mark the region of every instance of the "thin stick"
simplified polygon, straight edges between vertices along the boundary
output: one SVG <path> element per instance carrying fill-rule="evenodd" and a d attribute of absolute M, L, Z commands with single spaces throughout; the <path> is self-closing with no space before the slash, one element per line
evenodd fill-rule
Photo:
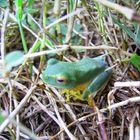
<path fill-rule="evenodd" d="M 94 46 L 75 46 L 63 45 L 59 45 L 56 47 L 61 47 L 59 49 L 55 49 L 51 50 L 43 51 L 35 53 L 29 54 L 24 55 L 25 58 L 30 58 L 37 57 L 43 55 L 45 55 L 51 53 L 56 53 L 64 51 L 69 49 L 69 48 L 77 50 L 80 49 L 85 49 L 83 50 L 92 49 L 93 50 L 98 49 L 113 50 L 118 50 L 118 48 L 104 45 L 98 46 L 92 47 Z"/>
<path fill-rule="evenodd" d="M 137 126 L 136 125 L 134 129 L 136 130 L 134 130 L 135 140 L 140 140 L 140 126 L 138 125 Z"/>
<path fill-rule="evenodd" d="M 19 121 L 19 114 L 17 114 L 16 117 L 16 140 L 20 140 L 20 129 L 19 124 L 20 126 Z M 18 106 L 18 103 L 16 99 L 15 95 L 13 95 L 13 100 L 15 108 Z"/>
<path fill-rule="evenodd" d="M 88 49 L 95 50 L 99 49 L 108 50 L 118 50 L 118 48 L 110 46 L 105 45 L 102 45 L 98 46 L 72 46 L 69 48 L 76 49 L 84 49 L 84 50 Z"/>
<path fill-rule="evenodd" d="M 67 48 L 60 48 L 62 49 L 57 49 L 51 50 L 43 51 L 36 53 L 35 53 L 24 55 L 25 58 L 30 58 L 37 57 L 43 55 L 45 55 L 51 53 L 56 53 L 61 52 L 65 50 L 67 50 Z"/>
<path fill-rule="evenodd" d="M 119 107 L 124 106 L 131 103 L 138 102 L 140 101 L 140 97 L 138 96 L 136 97 L 129 98 L 128 100 L 127 100 L 117 103 L 107 107 L 106 110 L 108 109 L 111 110 L 109 109 L 114 109 Z"/>
<path fill-rule="evenodd" d="M 116 87 L 140 87 L 140 81 L 132 81 L 128 82 L 115 82 L 114 85 Z"/>
<path fill-rule="evenodd" d="M 134 116 L 133 116 L 129 126 L 129 140 L 134 140 L 134 125 L 135 117 L 136 117 L 134 113 Z"/>
<path fill-rule="evenodd" d="M 4 18 L 1 31 L 1 54 L 2 62 L 2 66 L 6 65 L 5 64 L 4 60 L 5 54 L 5 35 L 6 25 L 9 13 L 9 9 L 6 9 L 5 12 Z"/>

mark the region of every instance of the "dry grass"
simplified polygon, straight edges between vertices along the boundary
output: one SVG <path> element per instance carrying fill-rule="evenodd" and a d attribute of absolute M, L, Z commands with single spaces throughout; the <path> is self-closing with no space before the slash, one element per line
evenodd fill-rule
<path fill-rule="evenodd" d="M 33 20 L 35 20 L 38 27 L 36 30 L 32 29 L 28 24 L 23 23 L 25 37 L 29 52 L 25 55 L 26 60 L 20 67 L 16 67 L 5 77 L 0 77 L 0 101 L 1 111 L 5 113 L 6 118 L 0 127 L 0 139 L 29 139 L 31 138 L 37 140 L 58 139 L 63 140 L 67 139 L 76 140 L 76 139 L 83 140 L 119 140 L 138 140 L 140 137 L 140 119 L 139 115 L 140 87 L 139 82 L 135 83 L 134 82 L 139 80 L 140 73 L 129 63 L 124 62 L 125 59 L 129 59 L 132 54 L 138 49 L 136 42 L 131 38 L 118 25 L 114 23 L 111 15 L 116 16 L 118 21 L 122 20 L 133 31 L 132 22 L 127 20 L 121 15 L 113 10 L 108 10 L 99 5 L 95 4 L 91 1 L 86 2 L 87 7 L 76 9 L 76 12 L 70 12 L 64 19 L 62 15 L 68 7 L 65 0 L 61 2 L 60 18 L 53 14 L 54 1 L 47 2 L 51 5 L 46 13 L 44 11 L 43 3 L 36 0 L 34 6 L 38 11 L 32 15 Z M 41 72 L 46 65 L 47 60 L 43 56 L 52 53 L 56 53 L 55 57 L 61 59 L 62 55 L 65 61 L 75 61 L 85 57 L 95 57 L 102 54 L 108 53 L 107 60 L 108 64 L 113 70 L 112 76 L 106 88 L 100 93 L 96 95 L 92 103 L 94 107 L 89 107 L 87 102 L 79 101 L 74 101 L 66 102 L 65 97 L 61 96 L 61 91 L 53 87 L 43 83 L 40 77 Z M 16 17 L 10 10 L 9 13 L 6 17 L 9 21 L 2 22 L 3 18 L 1 16 L 0 29 L 4 30 L 1 36 L 1 61 L 5 54 L 2 52 L 10 52 L 14 50 L 23 50 L 22 43 L 16 22 Z M 67 24 L 66 18 L 70 19 L 72 15 L 76 15 L 73 24 L 83 27 L 81 31 L 75 31 L 79 27 L 74 28 L 67 26 L 71 32 L 76 34 L 72 37 L 70 32 L 65 34 L 61 33 L 64 31 L 59 32 L 59 27 L 62 23 Z M 120 1 L 120 4 L 139 10 L 137 3 L 127 3 Z M 34 45 L 38 38 L 41 42 L 41 48 L 34 50 Z M 54 48 L 45 42 L 44 36 L 53 44 Z M 54 26 L 57 22 L 56 30 L 51 34 L 49 29 L 55 29 Z M 55 18 L 56 22 L 51 21 L 50 24 L 48 18 Z M 1 8 L 1 15 L 5 14 L 5 9 Z M 108 11 L 107 16 L 99 10 Z M 44 20 L 46 20 L 47 26 L 41 25 Z M 44 12 L 48 16 L 44 19 Z M 115 83 L 117 82 L 130 82 L 128 83 Z M 27 3 L 26 2 L 24 6 L 25 8 Z"/>

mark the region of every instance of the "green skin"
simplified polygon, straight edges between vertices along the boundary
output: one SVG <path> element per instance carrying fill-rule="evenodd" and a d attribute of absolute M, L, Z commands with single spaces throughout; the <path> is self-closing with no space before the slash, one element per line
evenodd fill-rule
<path fill-rule="evenodd" d="M 77 62 L 68 62 L 60 61 L 56 59 L 53 58 L 48 61 L 48 63 L 47 67 L 42 73 L 42 80 L 46 83 L 50 85 L 54 86 L 58 88 L 65 89 L 72 89 L 84 84 L 89 83 L 87 87 L 84 91 L 83 95 L 83 99 L 86 100 L 88 99 L 89 95 L 98 91 L 104 86 L 105 86 L 109 79 L 112 73 L 112 70 L 110 69 L 106 71 L 105 71 L 108 67 L 108 66 L 104 58 L 106 56 L 97 56 L 99 57 L 91 58 L 84 58 L 81 60 Z"/>

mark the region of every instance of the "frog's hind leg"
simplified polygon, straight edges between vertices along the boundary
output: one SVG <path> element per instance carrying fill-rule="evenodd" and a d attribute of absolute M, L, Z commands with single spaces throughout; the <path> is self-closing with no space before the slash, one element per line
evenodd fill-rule
<path fill-rule="evenodd" d="M 92 81 L 88 87 L 84 92 L 83 95 L 83 99 L 86 100 L 88 99 L 89 95 L 93 94 L 91 95 L 95 96 L 97 92 L 105 87 L 109 80 L 111 76 L 112 72 L 112 70 L 110 69 L 106 71 L 105 71 L 98 76 Z"/>

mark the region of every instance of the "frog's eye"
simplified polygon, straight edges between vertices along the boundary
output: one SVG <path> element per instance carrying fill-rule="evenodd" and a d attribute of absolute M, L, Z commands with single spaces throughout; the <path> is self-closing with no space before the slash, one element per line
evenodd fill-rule
<path fill-rule="evenodd" d="M 59 78 L 58 76 L 56 80 L 58 84 L 65 84 L 69 81 L 64 77 L 60 76 Z"/>

